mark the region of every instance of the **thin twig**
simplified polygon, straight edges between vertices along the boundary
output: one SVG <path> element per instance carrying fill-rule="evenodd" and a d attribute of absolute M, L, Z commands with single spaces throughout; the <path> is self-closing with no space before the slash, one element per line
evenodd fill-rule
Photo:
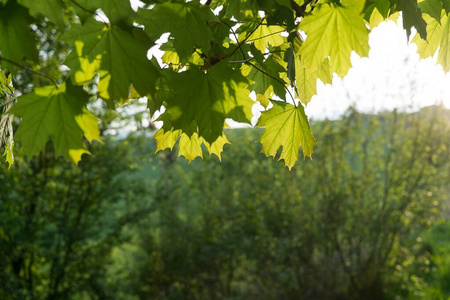
<path fill-rule="evenodd" d="M 249 41 L 255 41 L 261 39 L 277 34 L 284 32 L 286 31 L 284 30 L 280 30 L 282 31 L 279 31 L 268 34 L 267 35 L 252 39 L 247 40 Z"/>
<path fill-rule="evenodd" d="M 236 49 L 229 55 L 229 57 L 233 56 L 233 55 L 237 50 L 241 48 L 241 47 L 248 39 L 259 27 L 263 22 L 265 18 L 262 18 L 259 24 L 245 37 L 243 41 L 239 42 Z"/>
<path fill-rule="evenodd" d="M 24 66 L 20 64 L 6 58 L 2 57 L 0 57 L 0 61 L 4 61 L 16 66 L 23 69 L 24 70 L 29 72 L 43 77 L 49 80 L 54 84 L 57 89 L 58 87 L 58 85 L 56 81 L 51 77 L 50 76 L 40 72 L 35 71 L 30 68 Z"/>
<path fill-rule="evenodd" d="M 93 11 L 84 7 L 76 1 L 74 0 L 70 0 L 70 1 L 82 10 L 86 12 L 90 13 L 100 18 L 105 25 L 109 28 L 110 25 L 95 11 Z"/>
<path fill-rule="evenodd" d="M 263 53 L 262 55 L 267 56 L 265 55 L 269 55 L 275 53 L 282 53 L 286 52 L 286 50 L 280 49 L 278 50 L 274 50 Z"/>
<path fill-rule="evenodd" d="M 255 58 L 253 57 L 249 57 L 248 59 L 233 61 L 229 61 L 228 63 L 247 63 Z"/>
<path fill-rule="evenodd" d="M 226 22 L 222 21 L 222 23 L 228 27 L 230 29 L 236 40 L 236 43 L 239 43 L 237 34 L 236 33 L 232 27 L 228 24 Z M 239 48 L 243 56 L 244 60 L 246 59 L 245 53 L 244 52 L 240 46 Z M 230 55 L 231 56 L 234 52 Z"/>
<path fill-rule="evenodd" d="M 266 72 L 249 61 L 245 62 L 250 65 L 265 75 L 273 79 L 282 85 L 285 90 L 287 91 L 291 98 L 295 107 L 297 107 L 296 102 L 295 104 L 295 99 L 287 87 L 286 87 L 284 82 L 270 74 Z"/>

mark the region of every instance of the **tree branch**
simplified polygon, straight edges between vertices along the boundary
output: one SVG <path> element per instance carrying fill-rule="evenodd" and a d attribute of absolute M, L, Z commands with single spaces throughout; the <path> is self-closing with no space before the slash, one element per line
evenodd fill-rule
<path fill-rule="evenodd" d="M 30 68 L 26 67 L 11 60 L 3 57 L 0 57 L 0 61 L 4 61 L 16 66 L 23 69 L 24 70 L 29 72 L 43 77 L 49 80 L 54 84 L 57 89 L 58 87 L 58 85 L 56 81 L 51 77 L 50 76 L 40 72 L 35 71 Z"/>
<path fill-rule="evenodd" d="M 242 51 L 241 47 L 249 38 L 259 27 L 263 22 L 265 18 L 262 18 L 259 24 L 245 37 L 243 41 L 239 42 L 236 49 L 229 55 L 229 57 L 233 56 L 233 55 L 239 48 Z"/>
<path fill-rule="evenodd" d="M 279 83 L 280 83 L 290 96 L 292 100 L 295 107 L 297 107 L 296 102 L 295 104 L 295 99 L 292 94 L 287 87 L 286 87 L 284 82 L 270 74 L 266 72 L 248 60 L 247 59 L 246 64 L 248 64 L 265 75 L 271 78 Z"/>
<path fill-rule="evenodd" d="M 96 11 L 93 11 L 84 7 L 75 0 L 70 0 L 70 1 L 82 10 L 86 12 L 90 13 L 100 18 L 105 25 L 109 28 L 110 24 L 103 19 Z"/>
<path fill-rule="evenodd" d="M 311 0 L 305 1 L 305 3 L 301 5 L 300 5 L 293 0 L 290 0 L 291 6 L 294 11 L 295 11 L 296 15 L 296 17 L 304 17 L 306 10 L 307 6 L 313 3 L 314 1 L 315 0 Z"/>

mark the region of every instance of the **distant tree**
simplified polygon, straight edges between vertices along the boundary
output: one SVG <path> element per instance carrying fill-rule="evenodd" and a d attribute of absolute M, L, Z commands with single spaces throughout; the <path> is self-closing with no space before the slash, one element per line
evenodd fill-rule
<path fill-rule="evenodd" d="M 99 148 L 92 157 L 82 161 L 78 168 L 62 159 L 55 159 L 51 145 L 47 145 L 47 150 L 27 162 L 19 151 L 14 168 L 9 170 L 3 163 L 0 168 L 0 259 L 0 299 L 77 299 L 114 298 L 108 285 L 109 279 L 106 274 L 111 252 L 115 246 L 123 243 L 130 238 L 122 232 L 125 227 L 140 221 L 151 208 L 147 201 L 150 185 L 145 186 L 142 182 L 134 181 L 129 177 L 137 169 L 135 151 L 139 145 L 135 144 L 135 150 L 130 149 L 127 142 L 116 142 L 109 140 L 104 147 Z"/>
<path fill-rule="evenodd" d="M 260 148 L 255 144 L 248 146 L 258 133 L 250 130 L 234 130 L 227 133 L 234 145 L 223 155 L 222 163 L 196 161 L 189 166 L 173 161 L 160 178 L 164 188 L 156 189 L 161 195 L 153 219 L 153 230 L 147 230 L 142 237 L 142 246 L 147 252 L 146 262 L 140 264 L 141 280 L 138 286 L 141 298 L 277 299 L 394 299 L 398 296 L 406 298 L 416 288 L 415 281 L 426 274 L 410 270 L 422 264 L 428 255 L 424 252 L 415 252 L 417 234 L 439 221 L 445 193 L 448 186 L 447 179 L 450 134 L 446 111 L 436 106 L 413 114 L 395 112 L 378 115 L 361 114 L 352 109 L 341 120 L 315 122 L 314 126 L 323 139 L 313 161 L 291 172 L 280 170 L 277 162 L 254 157 Z"/>

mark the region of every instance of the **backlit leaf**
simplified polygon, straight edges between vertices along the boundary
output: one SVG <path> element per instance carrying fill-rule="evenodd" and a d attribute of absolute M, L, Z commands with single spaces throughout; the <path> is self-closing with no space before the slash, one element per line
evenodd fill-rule
<path fill-rule="evenodd" d="M 260 138 L 262 145 L 262 152 L 267 156 L 271 156 L 275 157 L 279 148 L 283 147 L 280 159 L 284 160 L 287 167 L 291 169 L 297 161 L 300 147 L 302 147 L 303 155 L 311 157 L 313 151 L 313 147 L 316 142 L 312 134 L 307 117 L 301 104 L 296 107 L 293 105 L 277 101 L 272 101 L 273 107 L 267 111 L 262 112 L 261 116 L 257 124 L 260 127 L 265 127 L 265 131 Z"/>
<path fill-rule="evenodd" d="M 421 58 L 424 58 L 432 56 L 438 51 L 438 55 L 437 62 L 442 65 L 443 69 L 447 72 L 450 71 L 450 22 L 449 15 L 443 9 L 440 20 L 440 23 L 435 19 L 427 15 L 423 15 L 428 24 L 427 29 L 427 38 L 425 42 L 419 35 L 415 36 L 412 41 L 417 44 L 419 54 Z"/>
<path fill-rule="evenodd" d="M 351 66 L 350 57 L 351 52 L 354 51 L 361 56 L 367 56 L 369 48 L 368 41 L 368 30 L 365 25 L 360 12 L 352 6 L 347 7 L 330 3 L 326 3 L 319 6 L 309 15 L 304 18 L 300 25 L 300 29 L 306 33 L 307 37 L 300 48 L 300 54 L 304 60 L 305 67 L 311 70 L 318 69 L 326 58 L 330 57 L 330 69 L 332 73 L 336 72 L 340 77 L 345 76 Z"/>
<path fill-rule="evenodd" d="M 72 5 L 82 22 L 84 22 L 90 18 L 100 7 L 112 24 L 117 24 L 122 23 L 128 25 L 132 25 L 133 21 L 133 17 L 135 13 L 131 8 L 130 1 L 126 0 L 78 0 L 75 2 L 67 1 Z"/>
<path fill-rule="evenodd" d="M 166 112 L 170 115 L 172 124 L 175 129 L 181 129 L 190 136 L 198 127 L 198 135 L 210 143 L 214 142 L 222 133 L 223 125 L 226 118 L 231 118 L 236 121 L 250 123 L 252 116 L 252 106 L 254 103 L 249 97 L 249 92 L 246 88 L 248 84 L 248 80 L 237 70 L 232 69 L 227 62 L 222 62 L 215 65 L 205 72 L 197 68 L 192 67 L 187 71 L 177 74 L 171 80 L 170 85 L 174 87 L 174 93 L 166 101 L 167 103 Z"/>
<path fill-rule="evenodd" d="M 181 135 L 179 143 L 179 151 L 178 156 L 183 156 L 187 159 L 189 163 L 197 157 L 203 157 L 201 146 L 202 143 L 197 133 L 193 133 L 190 137 L 188 135 L 184 134 Z"/>
<path fill-rule="evenodd" d="M 41 14 L 60 27 L 64 27 L 64 2 L 61 0 L 49 0 L 45 1 L 27 0 L 18 0 L 18 3 L 28 8 L 29 8 L 30 14 L 34 16 Z"/>
<path fill-rule="evenodd" d="M 165 2 L 155 6 L 153 9 L 138 9 L 138 15 L 139 17 L 137 21 L 145 26 L 145 30 L 151 38 L 157 39 L 162 33 L 169 32 L 174 39 L 173 46 L 181 59 L 185 59 L 193 53 L 195 48 L 200 48 L 205 53 L 209 51 L 211 47 L 211 42 L 214 38 L 208 25 L 208 21 L 216 21 L 217 19 L 208 7 L 201 5 L 196 1 L 185 3 L 181 3 Z"/>
<path fill-rule="evenodd" d="M 66 64 L 72 69 L 71 76 L 76 84 L 87 84 L 97 71 L 101 77 L 98 86 L 99 96 L 108 102 L 109 106 L 114 107 L 114 102 L 122 102 L 129 97 L 131 83 L 140 95 L 154 94 L 156 80 L 159 76 L 159 72 L 147 57 L 147 51 L 153 45 L 150 41 L 142 38 L 141 29 L 135 28 L 131 34 L 114 25 L 108 27 L 101 23 L 91 19 L 84 26 L 78 25 L 72 27 L 64 36 L 64 40 L 75 43 L 75 49 L 66 60 Z"/>
<path fill-rule="evenodd" d="M 83 141 L 83 135 L 92 140 L 100 140 L 96 117 L 89 112 L 86 107 L 88 96 L 81 87 L 77 87 L 64 83 L 58 88 L 54 86 L 39 87 L 35 88 L 34 92 L 27 94 L 18 98 L 18 102 L 8 112 L 23 119 L 16 134 L 15 139 L 21 142 L 26 155 L 31 156 L 44 150 L 47 143 L 52 137 L 56 155 L 60 155 L 76 163 L 81 159 L 82 154 L 89 153 Z"/>
<path fill-rule="evenodd" d="M 36 41 L 31 31 L 30 24 L 33 21 L 28 14 L 27 9 L 13 1 L 9 1 L 4 8 L 0 9 L 0 47 L 1 57 L 12 61 L 19 64 L 23 64 L 24 59 L 32 60 L 36 61 L 38 57 L 38 53 L 35 45 Z M 0 63 L 3 68 L 7 68 L 11 71 L 15 72 L 21 68 L 5 60 L 1 60 Z"/>

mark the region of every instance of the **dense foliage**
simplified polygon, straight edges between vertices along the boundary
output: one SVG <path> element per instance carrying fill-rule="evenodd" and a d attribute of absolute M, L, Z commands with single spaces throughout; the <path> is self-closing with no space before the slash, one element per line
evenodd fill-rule
<path fill-rule="evenodd" d="M 49 139 L 53 140 L 55 153 L 77 163 L 87 151 L 85 141 L 99 140 L 96 117 L 88 110 L 87 104 L 101 98 L 111 110 L 133 98 L 146 97 L 151 117 L 158 110 L 164 113 L 159 118 L 165 123 L 155 136 L 158 140 L 157 149 L 173 148 L 178 139 L 180 154 L 191 160 L 201 154 L 202 144 L 212 154 L 220 155 L 227 139 L 222 129 L 227 118 L 251 124 L 253 101 L 249 96 L 252 91 L 256 94 L 256 100 L 266 108 L 256 126 L 266 128 L 260 139 L 263 153 L 274 157 L 282 147 L 281 158 L 290 169 L 296 163 L 300 147 L 304 156 L 311 156 L 315 142 L 303 107 L 316 92 L 317 79 L 331 84 L 332 75 L 345 76 L 351 66 L 350 56 L 353 50 L 360 56 L 367 56 L 369 50 L 368 37 L 370 30 L 386 19 L 397 20 L 401 14 L 408 37 L 415 27 L 417 33 L 413 40 L 417 45 L 421 57 L 433 56 L 437 51 L 437 60 L 447 72 L 450 68 L 450 48 L 448 44 L 450 2 L 446 0 L 320 0 L 232 1 L 228 0 L 184 1 L 135 1 L 143 6 L 134 11 L 129 0 L 0 0 L 0 68 L 12 77 L 0 75 L 1 93 L 4 113 L 0 122 L 0 143 L 6 145 L 7 162 L 13 162 L 12 114 L 23 119 L 13 140 L 21 141 L 24 153 L 31 156 L 44 150 Z M 148 49 L 157 46 L 164 52 L 161 63 L 148 58 Z"/>
<path fill-rule="evenodd" d="M 211 159 L 197 160 L 188 165 L 171 151 L 152 154 L 156 147 L 144 132 L 122 140 L 103 138 L 106 142 L 76 168 L 62 159 L 55 160 L 54 148 L 49 144 L 44 153 L 27 162 L 19 148 L 15 166 L 9 170 L 5 163 L 0 170 L 0 298 L 5 299 L 409 299 L 447 299 L 450 295 L 450 263 L 447 256 L 449 228 L 447 199 L 449 167 L 448 162 L 450 134 L 447 111 L 436 106 L 413 114 L 395 112 L 378 115 L 365 115 L 351 109 L 340 121 L 322 121 L 314 124 L 322 138 L 322 144 L 315 154 L 314 160 L 290 172 L 260 153 L 260 145 L 251 142 L 260 132 L 248 129 L 225 131 L 234 145 L 223 155 L 221 165 Z M 425 230 L 440 223 L 432 232 Z"/>

